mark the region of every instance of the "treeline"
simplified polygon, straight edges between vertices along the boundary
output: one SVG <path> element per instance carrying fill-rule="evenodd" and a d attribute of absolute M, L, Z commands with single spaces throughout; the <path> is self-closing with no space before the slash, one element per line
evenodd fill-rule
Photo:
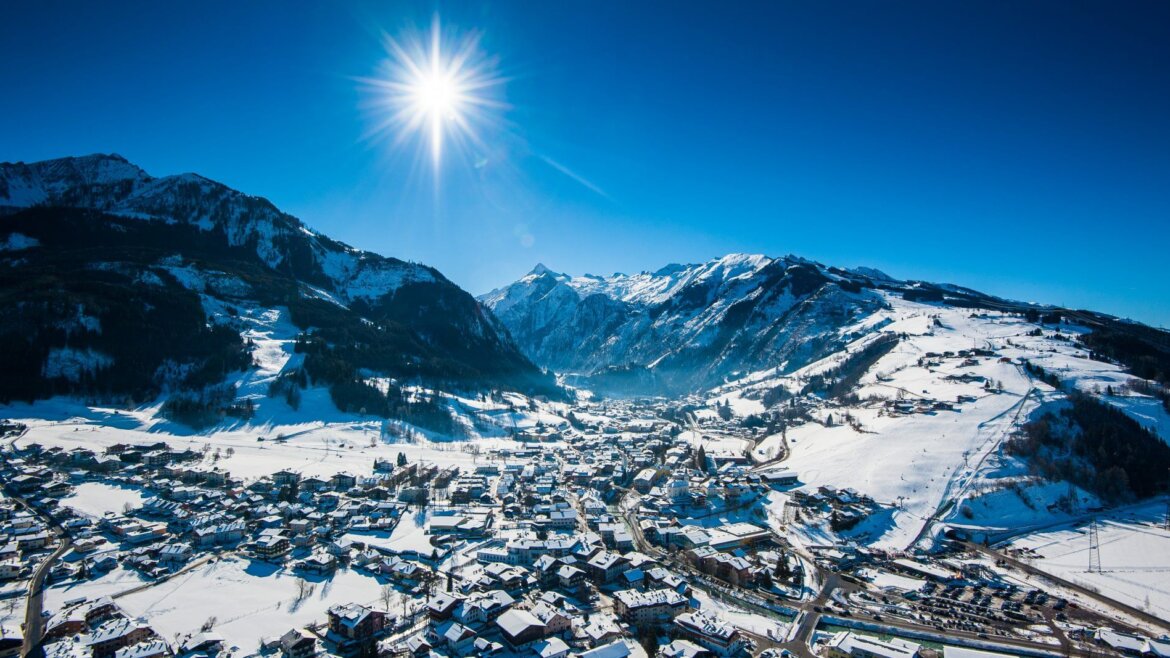
<path fill-rule="evenodd" d="M 207 231 L 191 225 L 133 220 L 84 209 L 34 208 L 6 216 L 0 242 L 16 231 L 41 243 L 0 264 L 0 402 L 41 399 L 62 394 L 134 405 L 167 390 L 199 391 L 252 364 L 249 347 L 236 328 L 209 324 L 199 295 L 183 286 L 160 262 L 190 265 L 196 270 L 215 272 L 204 282 L 211 293 L 231 302 L 237 290 L 216 291 L 217 277 L 239 284 L 239 295 L 264 307 L 288 306 L 295 324 L 304 331 L 313 326 L 321 340 L 331 345 L 328 360 L 323 353 L 310 357 L 316 370 L 333 370 L 327 381 L 343 381 L 360 368 L 403 379 L 461 390 L 496 388 L 564 398 L 552 375 L 534 366 L 510 344 L 505 333 L 482 330 L 495 325 L 475 300 L 435 272 L 435 282 L 408 284 L 375 304 L 356 304 L 349 309 L 303 295 L 299 280 L 325 283 L 306 242 L 293 234 L 276 241 L 286 257 L 276 271 L 257 256 L 254 244 L 232 246 L 219 226 Z M 89 367 L 65 377 L 46 377 L 45 363 L 52 350 L 67 348 L 98 353 Z M 76 322 L 80 313 L 88 324 Z"/>
<path fill-rule="evenodd" d="M 886 333 L 855 353 L 851 354 L 835 367 L 810 377 L 801 390 L 801 395 L 818 394 L 830 399 L 839 398 L 852 392 L 865 372 L 897 345 L 900 339 L 897 334 Z"/>
<path fill-rule="evenodd" d="M 306 354 L 303 368 L 283 374 L 269 385 L 269 397 L 282 397 L 294 409 L 300 406 L 301 390 L 312 384 L 327 385 L 333 405 L 345 412 L 402 420 L 425 429 L 448 436 L 457 437 L 464 434 L 464 428 L 453 416 L 448 406 L 438 396 L 422 393 L 410 393 L 389 382 L 385 392 L 361 376 L 357 369 L 343 359 L 337 358 L 329 347 L 314 337 L 302 333 L 295 342 L 295 351 Z"/>
<path fill-rule="evenodd" d="M 1134 325 L 1127 325 L 1123 331 L 1109 328 L 1097 329 L 1081 337 L 1080 341 L 1090 352 L 1090 357 L 1100 360 L 1111 360 L 1126 366 L 1132 374 L 1143 379 L 1156 381 L 1164 385 L 1170 385 L 1170 334 L 1156 329 Z"/>
<path fill-rule="evenodd" d="M 1081 392 L 1071 392 L 1069 396 L 1069 406 L 1054 414 L 1050 412 L 1024 425 L 1022 434 L 1006 442 L 1010 453 L 1026 458 L 1039 474 L 1050 480 L 1064 479 L 1092 492 L 1105 501 L 1117 503 L 1165 492 L 1170 484 L 1170 447 L 1155 434 L 1116 408 Z"/>
<path fill-rule="evenodd" d="M 252 365 L 249 349 L 236 330 L 220 325 L 208 325 L 198 296 L 161 276 L 162 285 L 135 285 L 128 276 L 113 271 L 88 269 L 52 261 L 41 264 L 29 263 L 19 269 L 0 267 L 0 402 L 29 401 L 63 394 L 128 403 L 145 401 L 167 388 L 198 389 Z M 88 365 L 67 373 L 55 373 L 46 368 L 52 353 L 65 354 L 69 351 L 101 355 Z"/>
<path fill-rule="evenodd" d="M 234 387 L 229 384 L 220 384 L 197 390 L 183 390 L 172 393 L 162 405 L 161 414 L 168 419 L 199 429 L 213 425 L 228 417 L 232 417 L 247 420 L 252 418 L 255 410 L 253 401 L 249 398 L 237 400 Z"/>

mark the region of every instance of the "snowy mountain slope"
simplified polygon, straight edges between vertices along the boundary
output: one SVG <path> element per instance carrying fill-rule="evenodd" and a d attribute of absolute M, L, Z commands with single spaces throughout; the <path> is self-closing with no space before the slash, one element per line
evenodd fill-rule
<path fill-rule="evenodd" d="M 375 300 L 410 282 L 432 282 L 443 278 L 431 268 L 357 250 L 306 228 L 298 219 L 282 212 L 265 199 L 242 193 L 194 173 L 155 178 L 120 156 L 101 154 L 33 163 L 0 163 L 0 212 L 10 213 L 18 209 L 36 207 L 88 208 L 123 217 L 192 225 L 204 230 L 222 232 L 230 246 L 253 248 L 258 257 L 271 268 L 294 275 L 307 282 L 328 287 L 349 302 L 356 299 Z"/>
<path fill-rule="evenodd" d="M 1170 416 L 1156 398 L 1133 390 L 1138 379 L 1118 365 L 1091 359 L 1087 349 L 1068 337 L 1087 330 L 1074 324 L 1039 325 L 1013 313 L 969 309 L 904 300 L 900 294 L 883 291 L 887 306 L 856 323 L 841 327 L 842 335 L 859 336 L 840 351 L 787 374 L 773 369 L 758 371 L 707 393 L 704 404 L 728 403 L 736 417 L 787 413 L 786 430 L 759 437 L 751 453 L 767 469 L 771 460 L 782 456 L 781 466 L 797 471 L 802 482 L 841 489 L 850 488 L 875 499 L 882 509 L 845 535 L 868 544 L 902 549 L 920 540 L 926 530 L 957 529 L 976 536 L 1003 537 L 1074 518 L 1103 503 L 1094 492 L 1040 476 L 1030 459 L 1013 454 L 1008 443 L 1020 433 L 1023 423 L 1067 404 L 1068 391 L 1055 389 L 1024 368 L 1023 361 L 1043 364 L 1079 389 L 1097 394 L 1111 387 L 1115 393 L 1098 399 L 1125 412 L 1168 442 Z M 901 337 L 896 346 L 865 369 L 848 395 L 834 398 L 808 388 L 818 375 L 829 372 L 875 340 L 873 331 Z M 780 519 L 789 495 L 777 492 L 772 507 Z M 810 528 L 810 539 L 826 539 L 824 528 Z M 783 397 L 771 393 L 780 387 L 788 393 Z"/>
<path fill-rule="evenodd" d="M 1098 313 L 1007 300 L 956 285 L 896 280 L 873 268 L 840 269 L 792 256 L 778 258 L 756 255 L 733 254 L 701 264 L 666 266 L 657 271 L 634 274 L 568 276 L 540 265 L 518 281 L 479 297 L 505 324 L 523 351 L 539 365 L 582 376 L 571 380 L 604 393 L 675 394 L 709 388 L 751 372 L 772 368 L 789 373 L 843 348 L 851 339 L 880 329 L 891 298 L 948 308 L 992 310 L 1020 314 L 1032 322 L 1072 322 L 1081 329 L 1076 338 L 1099 360 L 1117 361 L 1144 379 L 1170 384 L 1170 333 Z"/>
<path fill-rule="evenodd" d="M 756 255 L 735 254 L 698 265 L 671 265 L 657 271 L 630 275 L 568 277 L 539 266 L 519 281 L 480 297 L 508 328 L 523 350 L 537 363 L 561 371 L 596 375 L 590 385 L 605 390 L 605 378 L 619 377 L 622 371 L 642 374 L 651 391 L 678 392 L 715 385 L 738 372 L 785 363 L 799 364 L 842 347 L 833 337 L 840 325 L 878 310 L 882 298 L 853 281 L 796 257 L 777 259 Z"/>
<path fill-rule="evenodd" d="M 350 248 L 312 231 L 268 203 L 192 174 L 155 179 L 118 156 L 91 156 L 28 164 L 0 164 L 0 312 L 0 401 L 70 394 L 131 401 L 178 389 L 201 390 L 255 361 L 254 346 L 235 319 L 280 309 L 299 333 L 297 348 L 309 378 L 327 383 L 337 404 L 378 413 L 385 401 L 374 400 L 361 381 L 369 375 L 421 380 L 467 390 L 489 387 L 532 392 L 553 390 L 553 382 L 521 354 L 492 313 L 434 269 Z"/>

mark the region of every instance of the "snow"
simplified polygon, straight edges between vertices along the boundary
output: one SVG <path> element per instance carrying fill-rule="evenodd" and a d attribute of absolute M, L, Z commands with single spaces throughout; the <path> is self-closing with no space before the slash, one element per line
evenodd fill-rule
<path fill-rule="evenodd" d="M 0 243 L 0 252 L 15 251 L 19 251 L 35 247 L 40 246 L 40 242 L 34 238 L 27 236 L 23 234 L 14 232 L 9 235 L 6 240 Z"/>
<path fill-rule="evenodd" d="M 45 588 L 44 603 L 45 610 L 56 613 L 65 607 L 66 602 L 82 599 L 92 601 L 107 596 L 112 596 L 150 583 L 134 570 L 119 564 L 109 571 L 87 580 L 78 581 L 72 580 L 55 583 Z"/>
<path fill-rule="evenodd" d="M 195 468 L 221 468 L 248 482 L 281 469 L 295 470 L 305 476 L 330 477 L 338 472 L 371 473 L 375 458 L 394 459 L 400 451 L 412 462 L 423 460 L 443 467 L 457 465 L 472 469 L 482 457 L 463 449 L 466 443 L 432 442 L 419 435 L 410 443 L 390 442 L 382 437 L 383 421 L 337 411 L 324 388 L 314 387 L 305 390 L 299 410 L 290 410 L 282 399 L 263 398 L 260 402 L 256 422 L 221 425 L 202 435 L 157 416 L 159 402 L 130 411 L 88 406 L 72 400 L 58 398 L 29 405 L 18 403 L 0 408 L 2 416 L 30 426 L 20 443 L 38 443 L 46 447 L 59 446 L 68 449 L 79 447 L 97 450 L 119 443 L 145 444 L 161 441 L 178 450 L 189 449 L 200 450 L 205 446 L 222 449 L 218 462 L 209 457 Z M 479 438 L 474 443 L 481 452 L 496 448 L 519 448 L 521 444 L 507 439 Z"/>
<path fill-rule="evenodd" d="M 79 381 L 83 374 L 92 374 L 113 364 L 113 358 L 99 351 L 88 348 L 80 349 L 66 347 L 50 349 L 41 373 L 47 378 L 55 378 L 60 377 L 75 382 Z"/>
<path fill-rule="evenodd" d="M 1034 550 L 1038 557 L 1029 561 L 1033 567 L 1091 589 L 1162 618 L 1170 617 L 1170 531 L 1164 526 L 1166 503 L 1154 502 L 1102 516 L 1098 521 L 1101 572 L 1088 572 L 1089 558 L 1089 528 L 1087 523 L 1059 527 L 1018 538 L 1009 546 Z"/>
<path fill-rule="evenodd" d="M 883 590 L 891 589 L 905 592 L 908 591 L 917 591 L 925 585 L 926 581 L 919 579 L 904 576 L 883 571 L 876 571 L 867 569 L 858 571 L 858 576 L 864 579 L 869 579 L 872 584 L 876 587 Z"/>
<path fill-rule="evenodd" d="M 131 616 L 143 618 L 165 638 L 198 630 L 208 620 L 215 619 L 214 631 L 224 636 L 228 646 L 236 646 L 247 652 L 256 651 L 262 638 L 277 637 L 290 629 L 325 620 L 327 610 L 331 605 L 355 602 L 382 609 L 380 594 L 382 585 L 376 578 L 346 569 L 339 570 L 330 579 L 305 577 L 314 589 L 303 600 L 298 597 L 298 576 L 287 570 L 264 562 L 252 562 L 237 558 L 225 558 L 205 565 L 152 587 L 119 598 L 118 602 Z M 390 611 L 401 613 L 401 604 L 393 603 Z"/>
<path fill-rule="evenodd" d="M 75 510 L 81 514 L 86 516 L 99 518 L 107 512 L 121 514 L 125 506 L 140 507 L 145 498 L 141 490 L 134 487 L 116 485 L 99 482 L 86 482 L 76 486 L 72 493 L 61 500 L 61 505 Z"/>
<path fill-rule="evenodd" d="M 404 515 L 389 535 L 383 532 L 359 533 L 348 533 L 346 537 L 356 542 L 363 542 L 370 546 L 401 554 L 407 554 L 411 553 L 421 556 L 430 556 L 435 547 L 430 542 L 432 535 L 428 532 L 426 520 L 430 514 L 428 510 L 421 513 L 409 513 Z"/>
<path fill-rule="evenodd" d="M 778 638 L 784 638 L 788 632 L 789 624 L 775 618 L 749 612 L 726 602 L 713 598 L 704 591 L 696 589 L 693 593 L 693 598 L 699 602 L 701 610 L 714 614 L 717 618 L 743 630 L 765 637 Z"/>
<path fill-rule="evenodd" d="M 783 378 L 773 371 L 757 372 L 721 389 L 718 399 L 731 401 L 781 384 L 796 392 L 808 376 L 828 369 L 868 343 L 877 329 L 907 336 L 862 377 L 857 393 L 863 402 L 819 411 L 821 422 L 831 413 L 836 421 L 830 427 L 813 421 L 787 430 L 790 455 L 783 465 L 796 471 L 808 490 L 824 485 L 836 488 L 853 488 L 889 507 L 857 530 L 868 543 L 887 548 L 905 548 L 916 541 L 927 521 L 936 515 L 947 523 L 1002 532 L 1014 527 L 1030 527 L 1063 517 L 1049 506 L 1068 491 L 1066 486 L 1030 482 L 1025 464 L 1003 453 L 1002 443 L 1031 413 L 1058 394 L 1031 379 L 1015 361 L 1021 356 L 1050 349 L 1077 350 L 1067 341 L 1032 337 L 1045 343 L 1019 347 L 1036 326 L 1017 317 L 908 302 L 895 295 L 887 295 L 888 308 L 842 330 L 842 334 L 861 335 L 842 353 L 814 363 Z M 913 403 L 941 400 L 954 408 L 903 414 L 889 413 L 881 402 L 900 399 Z M 996 349 L 996 357 L 952 358 L 920 361 L 928 353 L 952 352 L 973 347 Z M 779 435 L 763 439 L 754 450 L 759 461 L 776 457 L 783 440 Z M 1074 363 L 1065 357 L 1071 375 L 1084 372 L 1077 367 L 1117 373 L 1116 366 L 1087 361 Z M 846 412 L 856 419 L 860 430 L 841 422 Z M 773 493 L 774 515 L 783 504 L 781 493 Z M 1090 505 L 1096 501 L 1080 491 L 1081 504 Z M 995 390 L 986 389 L 983 382 L 993 382 Z"/>

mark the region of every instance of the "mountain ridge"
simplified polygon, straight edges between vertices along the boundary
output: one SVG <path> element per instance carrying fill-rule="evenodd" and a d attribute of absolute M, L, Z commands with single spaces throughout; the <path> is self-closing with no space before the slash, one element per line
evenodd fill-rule
<path fill-rule="evenodd" d="M 742 374 L 771 366 L 789 372 L 842 346 L 848 337 L 841 334 L 850 323 L 887 305 L 890 294 L 914 301 L 1023 313 L 1032 316 L 1076 317 L 1077 321 L 1099 329 L 1089 340 L 1097 339 L 1109 332 L 1144 334 L 1136 340 L 1146 347 L 1120 346 L 1115 336 L 1099 349 L 1135 360 L 1140 352 L 1146 360 L 1159 361 L 1156 372 L 1168 371 L 1164 332 L 1105 314 L 1004 299 L 958 285 L 896 279 L 877 269 L 861 266 L 845 270 L 793 255 L 780 257 L 735 253 L 694 264 L 670 264 L 656 270 L 630 274 L 569 276 L 541 264 L 517 281 L 478 297 L 503 321 L 526 354 L 538 364 L 576 375 L 575 381 L 598 390 L 621 393 L 678 393 L 710 388 Z M 678 376 L 687 369 L 707 372 Z"/>
<path fill-rule="evenodd" d="M 471 389 L 500 387 L 527 392 L 551 392 L 552 381 L 519 352 L 507 331 L 487 309 L 433 268 L 355 249 L 312 230 L 271 203 L 193 173 L 155 178 L 120 156 L 101 154 L 33 163 L 0 163 L 0 307 L 8 316 L 0 325 L 0 340 L 6 347 L 3 399 L 29 399 L 53 394 L 126 395 L 140 399 L 172 386 L 203 388 L 237 367 L 248 367 L 235 311 L 242 308 L 283 308 L 300 332 L 295 349 L 304 354 L 307 376 L 362 399 L 353 408 L 380 409 L 380 401 L 364 389 L 365 373 Z M 135 326 L 142 330 L 169 325 L 187 344 L 160 333 L 153 338 L 165 345 L 141 360 L 132 347 Z M 206 353 L 187 348 L 211 340 Z M 165 301 L 172 305 L 163 318 L 156 312 Z M 203 372 L 213 353 L 218 364 Z M 351 404 L 336 394 L 340 407 Z M 72 367 L 58 367 L 64 357 Z"/>

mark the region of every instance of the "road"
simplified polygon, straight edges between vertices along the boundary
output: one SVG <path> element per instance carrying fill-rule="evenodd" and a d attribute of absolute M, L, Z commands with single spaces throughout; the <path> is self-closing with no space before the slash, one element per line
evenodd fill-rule
<path fill-rule="evenodd" d="M 44 581 L 49 570 L 59 557 L 71 548 L 72 543 L 62 527 L 53 519 L 27 503 L 24 498 L 16 495 L 9 496 L 25 509 L 42 520 L 58 540 L 58 545 L 55 551 L 38 565 L 29 584 L 27 599 L 23 643 L 20 656 L 30 656 L 39 651 L 44 631 L 43 602 Z"/>

